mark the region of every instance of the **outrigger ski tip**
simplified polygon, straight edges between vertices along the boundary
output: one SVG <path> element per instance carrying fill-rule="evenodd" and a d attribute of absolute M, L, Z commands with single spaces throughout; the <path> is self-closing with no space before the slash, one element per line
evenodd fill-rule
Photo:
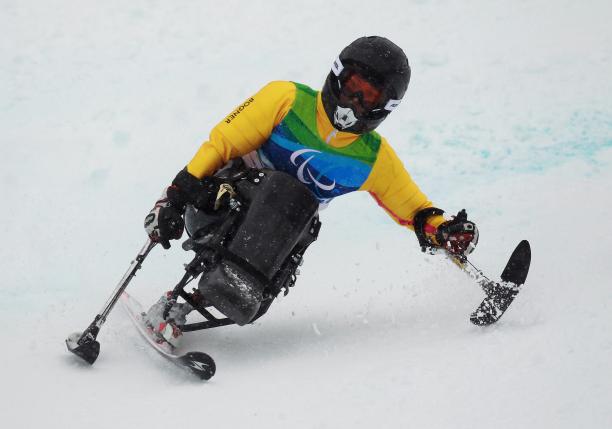
<path fill-rule="evenodd" d="M 487 278 L 483 273 L 468 262 L 465 268 L 467 272 L 475 278 L 485 293 L 487 295 L 477 309 L 471 314 L 470 321 L 476 325 L 481 326 L 486 326 L 497 322 L 505 312 L 514 300 L 525 282 L 529 271 L 531 259 L 531 249 L 528 240 L 523 240 L 517 246 L 510 257 L 501 275 L 501 282 L 498 283 Z"/>
<path fill-rule="evenodd" d="M 68 350 L 76 355 L 91 365 L 96 361 L 100 351 L 100 343 L 94 339 L 96 337 L 91 337 L 81 332 L 74 332 L 67 337 L 65 341 Z"/>
<path fill-rule="evenodd" d="M 141 266 L 146 257 L 156 244 L 149 239 L 147 240 L 126 272 L 100 312 L 96 315 L 94 319 L 85 331 L 72 333 L 66 338 L 65 343 L 69 351 L 91 365 L 96 361 L 100 352 L 100 344 L 97 340 L 97 336 L 107 317 L 113 308 L 122 293 Z"/>

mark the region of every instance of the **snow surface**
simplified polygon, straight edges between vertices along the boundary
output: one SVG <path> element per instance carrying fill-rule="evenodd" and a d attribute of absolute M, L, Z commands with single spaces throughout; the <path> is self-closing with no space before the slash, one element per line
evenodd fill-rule
<path fill-rule="evenodd" d="M 243 427 L 290 428 L 387 427 L 444 428 L 612 428 L 612 235 L 609 218 L 612 207 L 612 7 L 609 1 L 356 1 L 220 1 L 0 1 L 0 158 L 1 162 L 0 331 L 0 412 L 3 428 L 94 428 Z M 208 384 L 194 380 L 148 349 L 119 307 L 100 333 L 102 352 L 93 368 L 82 364 L 66 351 L 63 340 L 70 332 L 84 329 L 100 308 L 144 241 L 142 220 L 163 188 L 186 163 L 218 120 L 269 80 L 289 79 L 320 87 L 338 50 L 355 38 L 367 34 L 384 34 L 406 49 L 413 68 L 413 79 L 403 104 L 379 129 L 395 147 L 417 182 L 436 204 L 453 213 L 464 207 L 480 227 L 481 241 L 472 261 L 495 277 L 519 239 L 531 240 L 534 260 L 527 285 L 499 324 L 485 329 L 472 326 L 467 318 L 483 296 L 470 279 L 438 257 L 421 255 L 413 235 L 397 227 L 366 194 L 356 193 L 337 200 L 322 214 L 322 237 L 310 248 L 297 286 L 254 325 L 187 334 L 186 347 L 209 352 L 217 361 L 218 373 Z M 175 244 L 170 251 L 154 250 L 129 289 L 141 302 L 151 302 L 178 281 L 188 256 Z"/>

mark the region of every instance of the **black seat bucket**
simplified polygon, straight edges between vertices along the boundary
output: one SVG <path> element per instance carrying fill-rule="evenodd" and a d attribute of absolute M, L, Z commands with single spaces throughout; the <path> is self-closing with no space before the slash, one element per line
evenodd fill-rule
<path fill-rule="evenodd" d="M 217 246 L 214 250 L 218 253 L 217 263 L 202 274 L 199 284 L 199 290 L 206 300 L 226 316 L 239 325 L 247 324 L 255 317 L 259 310 L 267 288 L 273 283 L 274 278 L 288 258 L 297 251 L 302 251 L 313 241 L 311 228 L 318 209 L 318 201 L 304 185 L 286 173 L 268 170 L 263 171 L 235 184 L 238 195 L 248 208 L 238 219 L 233 231 L 221 246 Z"/>

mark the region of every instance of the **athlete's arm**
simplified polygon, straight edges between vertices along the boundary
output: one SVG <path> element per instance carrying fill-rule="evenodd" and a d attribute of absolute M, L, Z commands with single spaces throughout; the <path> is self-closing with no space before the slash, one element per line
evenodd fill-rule
<path fill-rule="evenodd" d="M 383 209 L 399 224 L 413 230 L 413 220 L 416 213 L 425 208 L 432 207 L 433 205 L 412 179 L 400 160 L 385 138 L 382 138 L 379 154 L 368 178 L 361 188 L 369 192 Z M 425 232 L 429 235 L 434 235 L 438 226 L 445 220 L 442 215 L 429 217 L 425 226 Z"/>
<path fill-rule="evenodd" d="M 269 137 L 274 127 L 279 124 L 291 108 L 296 96 L 296 87 L 292 82 L 282 81 L 275 81 L 266 85 L 257 93 L 243 102 L 213 128 L 208 141 L 204 142 L 187 166 L 187 171 L 198 179 L 211 175 L 230 160 L 244 155 L 259 148 Z"/>

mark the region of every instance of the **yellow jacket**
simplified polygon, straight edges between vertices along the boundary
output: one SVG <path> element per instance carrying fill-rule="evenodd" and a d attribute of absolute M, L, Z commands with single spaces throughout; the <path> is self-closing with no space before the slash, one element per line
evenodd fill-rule
<path fill-rule="evenodd" d="M 296 86 L 292 82 L 282 81 L 274 81 L 262 88 L 259 92 L 242 103 L 212 129 L 208 141 L 204 142 L 187 166 L 187 171 L 200 179 L 213 174 L 231 159 L 242 157 L 246 159 L 268 140 L 273 130 L 284 118 L 291 108 L 296 97 Z M 359 190 L 368 191 L 382 208 L 399 224 L 412 229 L 412 221 L 415 214 L 420 210 L 433 205 L 416 185 L 391 147 L 383 136 L 376 160 L 368 177 Z M 316 119 L 319 136 L 328 144 L 336 148 L 348 146 L 357 139 L 357 135 L 336 130 L 330 122 L 324 110 L 320 93 L 318 93 Z M 441 215 L 429 218 L 425 229 L 428 235 L 434 234 L 438 225 L 445 220 Z"/>

